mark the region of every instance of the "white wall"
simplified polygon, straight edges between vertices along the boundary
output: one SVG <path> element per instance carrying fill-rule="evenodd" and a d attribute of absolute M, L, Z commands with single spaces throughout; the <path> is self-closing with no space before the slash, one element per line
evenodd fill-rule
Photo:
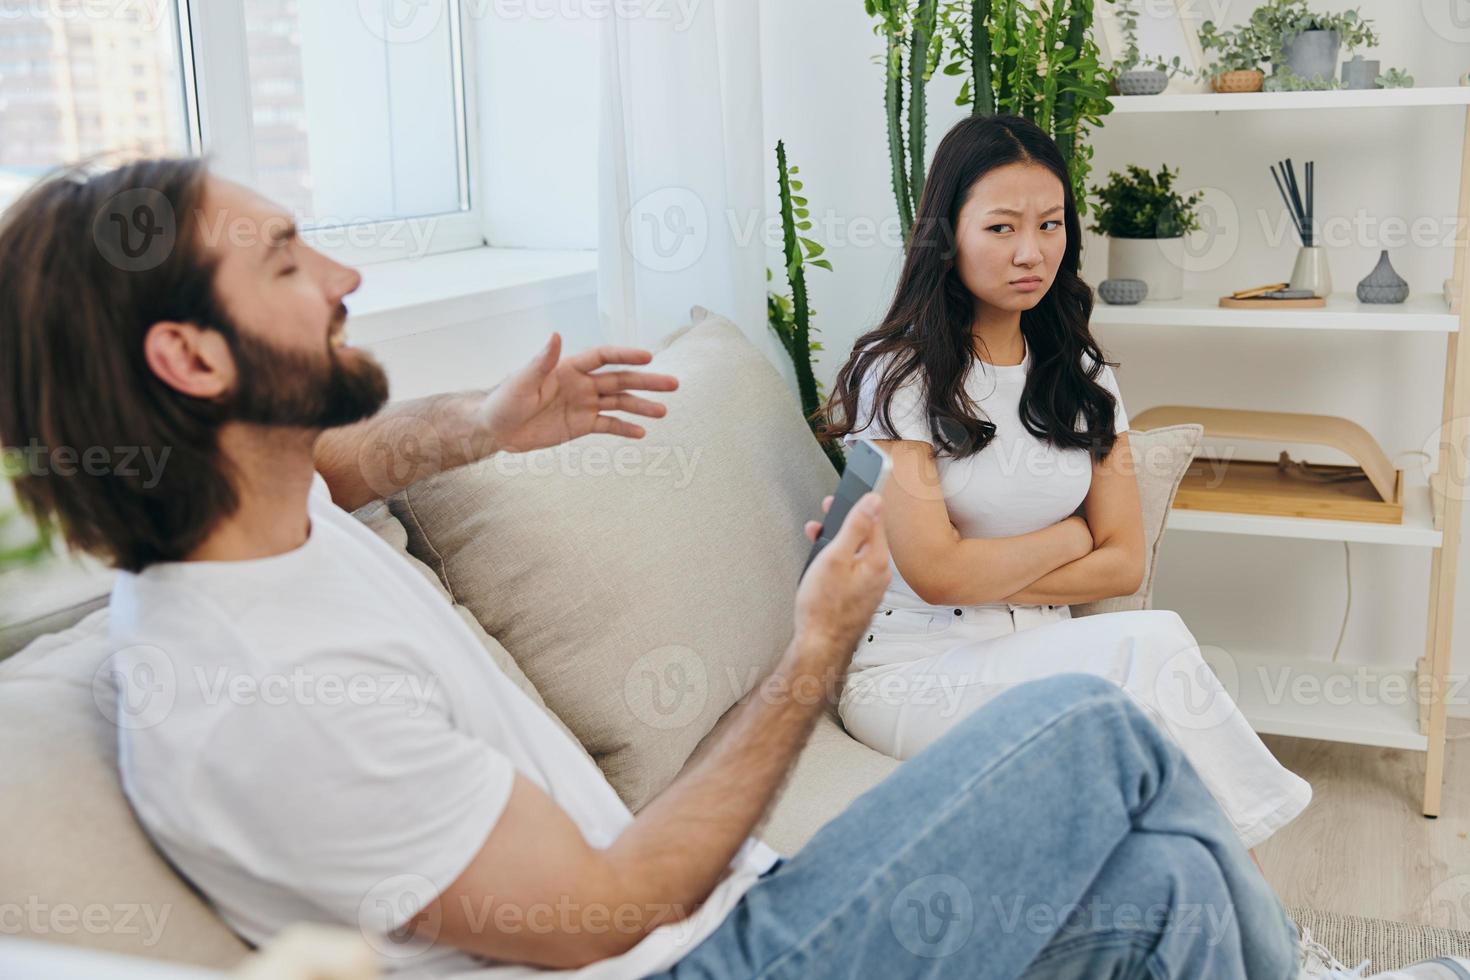
<path fill-rule="evenodd" d="M 1128 163 L 1178 166 L 1186 189 L 1209 186 L 1215 235 L 1186 279 L 1186 288 L 1227 291 L 1289 277 L 1295 245 L 1267 238 L 1283 213 L 1267 168 L 1278 157 L 1317 160 L 1317 210 L 1323 218 L 1434 220 L 1448 237 L 1455 212 L 1463 113 L 1460 109 L 1311 114 L 1307 113 L 1114 117 L 1095 135 L 1094 182 Z M 807 0 L 799 4 L 768 2 L 762 6 L 767 145 L 782 137 L 802 172 L 819 239 L 828 246 L 835 272 L 808 274 L 812 300 L 827 349 L 817 374 L 830 382 L 853 339 L 881 318 L 899 270 L 882 109 L 881 45 L 859 8 L 847 0 Z M 1438 425 L 1445 344 L 1443 336 L 1112 327 L 1097 331 L 1105 350 L 1122 364 L 1118 374 L 1130 414 L 1166 402 L 1346 415 L 1368 428 L 1390 455 L 1420 448 Z M 1345 594 L 1342 544 L 1174 533 L 1165 542 L 1155 591 L 1159 606 L 1179 609 L 1204 643 L 1330 655 L 1340 627 Z M 1423 652 L 1429 555 L 1427 550 L 1352 545 L 1353 607 L 1341 660 L 1409 665 Z M 1409 70 L 1419 85 L 1452 85 L 1470 64 L 1462 54 L 1470 31 L 1431 21 L 1441 4 L 1369 0 L 1360 5 L 1385 38 L 1374 57 Z M 1437 293 L 1450 270 L 1451 248 L 1392 250 L 1392 261 L 1416 293 Z M 1338 290 L 1349 290 L 1374 265 L 1382 232 L 1369 229 L 1332 248 L 1332 270 Z M 1470 566 L 1459 573 L 1454 671 L 1470 673 Z M 952 104 L 953 80 L 938 75 L 931 96 L 930 148 L 963 112 Z M 1083 273 L 1093 283 L 1105 278 L 1106 246 L 1089 232 Z M 1215 0 L 1217 22 L 1234 23 L 1256 4 Z M 1409 479 L 1423 481 L 1417 457 L 1399 460 Z M 1345 9 L 1349 4 L 1320 0 L 1322 9 Z M 873 240 L 887 221 L 887 241 Z"/>

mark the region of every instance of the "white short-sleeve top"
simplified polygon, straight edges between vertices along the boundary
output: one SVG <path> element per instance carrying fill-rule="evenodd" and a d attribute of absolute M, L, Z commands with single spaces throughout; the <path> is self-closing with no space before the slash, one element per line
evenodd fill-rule
<path fill-rule="evenodd" d="M 913 440 L 935 445 L 942 490 L 952 523 L 964 538 L 997 538 L 1024 534 L 1055 524 L 1075 512 L 1090 490 L 1093 463 L 1087 449 L 1061 449 L 1031 434 L 1022 424 L 1018 406 L 1032 359 L 1028 345 L 1021 364 L 1000 367 L 975 358 L 964 383 L 968 395 L 996 428 L 995 437 L 982 451 L 960 460 L 939 452 L 925 409 L 923 377 L 917 371 L 894 394 L 889 405 L 892 429 L 885 428 L 881 413 L 873 414 L 873 397 L 889 359 L 880 359 L 870 367 L 860 387 L 856 423 L 865 426 L 844 438 L 849 443 L 858 438 Z M 1116 399 L 1115 432 L 1127 432 L 1128 419 L 1113 371 L 1105 364 L 1097 379 Z M 891 591 L 913 594 L 897 573 Z"/>

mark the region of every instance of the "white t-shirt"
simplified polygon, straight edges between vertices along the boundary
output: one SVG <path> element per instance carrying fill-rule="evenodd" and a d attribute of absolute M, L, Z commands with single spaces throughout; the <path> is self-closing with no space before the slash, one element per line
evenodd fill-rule
<path fill-rule="evenodd" d="M 607 846 L 631 823 L 631 814 L 590 759 L 500 670 L 442 595 L 384 541 L 336 506 L 319 475 L 309 496 L 310 535 L 305 544 L 286 554 L 251 561 L 166 563 L 117 578 L 111 602 L 112 675 L 118 685 L 119 760 L 123 787 L 144 827 L 170 861 L 211 900 L 231 928 L 255 945 L 292 923 L 305 920 L 360 928 L 394 976 L 504 978 L 540 972 L 524 966 L 491 963 L 444 944 L 429 946 L 401 935 L 403 925 L 460 875 L 481 848 L 506 805 L 516 772 L 538 784 L 565 810 L 593 846 Z M 732 863 L 732 872 L 690 918 L 654 931 L 629 952 L 576 972 L 576 977 L 640 977 L 670 966 L 712 931 L 777 856 L 752 838 Z M 492 897 L 469 914 L 514 926 Z M 607 928 L 608 919 L 589 911 L 586 928 Z M 543 917 L 581 914 L 550 908 L 524 912 Z"/>
<path fill-rule="evenodd" d="M 975 358 L 965 380 L 965 391 L 996 428 L 995 438 L 977 454 L 959 460 L 935 450 L 942 491 L 951 521 L 963 538 L 1000 538 L 1029 533 L 1055 524 L 1074 513 L 1090 491 L 1093 463 L 1086 449 L 1061 449 L 1031 434 L 1020 421 L 1020 399 L 1031 363 L 1029 344 L 1020 365 L 996 366 Z M 857 438 L 912 440 L 938 445 L 928 421 L 922 374 L 916 371 L 893 395 L 889 406 L 893 429 L 885 428 L 881 412 L 865 427 L 844 437 L 849 444 Z M 884 358 L 870 367 L 859 392 L 857 423 L 868 422 L 879 379 L 892 358 Z M 885 606 L 900 608 L 928 608 L 903 579 L 895 563 Z M 1112 369 L 1105 364 L 1096 380 L 1116 398 L 1115 432 L 1126 432 L 1129 423 Z"/>

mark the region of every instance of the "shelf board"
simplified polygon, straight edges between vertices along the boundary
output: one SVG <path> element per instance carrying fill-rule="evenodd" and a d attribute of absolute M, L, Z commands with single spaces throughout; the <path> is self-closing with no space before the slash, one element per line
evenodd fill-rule
<path fill-rule="evenodd" d="M 1110 305 L 1099 299 L 1095 302 L 1091 323 L 1108 325 L 1181 326 L 1244 328 L 1346 330 L 1448 333 L 1458 330 L 1460 316 L 1450 312 L 1442 295 L 1435 293 L 1413 293 L 1403 304 L 1362 304 L 1349 293 L 1333 293 L 1322 308 L 1269 310 L 1221 308 L 1218 304 L 1220 293 L 1192 289 L 1179 300 L 1146 301 L 1132 305 Z"/>
<path fill-rule="evenodd" d="M 1413 485 L 1404 487 L 1404 521 L 1400 525 L 1194 510 L 1171 509 L 1166 526 L 1169 530 L 1214 533 L 1428 547 L 1440 547 L 1443 535 L 1434 527 L 1427 485 Z"/>
<path fill-rule="evenodd" d="M 1427 739 L 1419 730 L 1415 670 L 1343 663 L 1222 646 L 1202 645 L 1201 654 L 1220 678 L 1255 731 L 1259 733 L 1416 750 L 1427 748 Z"/>
<path fill-rule="evenodd" d="M 1329 110 L 1339 109 L 1470 106 L 1470 87 L 1442 86 L 1425 88 L 1241 93 L 1188 93 L 1147 96 L 1111 96 L 1114 114 L 1240 111 Z"/>

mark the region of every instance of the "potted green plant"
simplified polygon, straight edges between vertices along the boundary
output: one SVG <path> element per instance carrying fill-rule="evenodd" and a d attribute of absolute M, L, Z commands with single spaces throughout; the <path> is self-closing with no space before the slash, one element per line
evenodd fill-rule
<path fill-rule="evenodd" d="M 1110 172 L 1107 184 L 1094 188 L 1097 199 L 1092 230 L 1108 237 L 1108 277 L 1115 279 L 1138 279 L 1146 283 L 1148 300 L 1180 299 L 1183 293 L 1183 236 L 1199 228 L 1198 205 L 1203 193 L 1198 191 L 1186 197 L 1173 189 L 1178 173 L 1163 165 L 1156 175 L 1137 165 L 1128 165 L 1126 173 Z"/>
<path fill-rule="evenodd" d="M 1125 44 L 1122 56 L 1114 63 L 1115 83 L 1118 93 L 1127 96 L 1160 94 L 1167 87 L 1170 76 L 1174 74 L 1189 74 L 1177 56 L 1169 63 L 1157 57 L 1146 58 L 1141 55 L 1137 40 L 1137 27 L 1138 19 L 1137 0 L 1116 0 L 1118 23 Z"/>
<path fill-rule="evenodd" d="M 1338 59 L 1341 51 L 1377 45 L 1378 39 L 1370 23 L 1355 8 L 1335 14 L 1312 11 L 1305 0 L 1268 0 L 1252 12 L 1250 23 L 1272 47 L 1270 59 L 1276 83 L 1267 85 L 1267 89 L 1337 88 Z"/>
<path fill-rule="evenodd" d="M 1210 83 L 1213 90 L 1221 93 L 1244 92 L 1259 92 L 1263 86 L 1265 74 L 1261 66 L 1269 62 L 1276 47 L 1253 20 L 1235 29 L 1220 31 L 1212 21 L 1206 20 L 1200 25 L 1199 36 L 1202 50 L 1211 55 L 1212 63 L 1201 71 L 1201 75 Z"/>

